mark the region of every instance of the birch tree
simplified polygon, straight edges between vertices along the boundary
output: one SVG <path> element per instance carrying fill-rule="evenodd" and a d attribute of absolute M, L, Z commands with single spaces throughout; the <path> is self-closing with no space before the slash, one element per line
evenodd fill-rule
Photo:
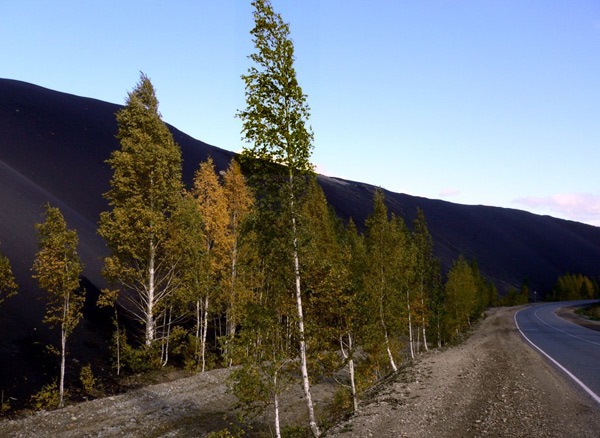
<path fill-rule="evenodd" d="M 197 334 L 200 338 L 200 353 L 201 371 L 205 372 L 206 362 L 206 348 L 209 314 L 217 299 L 223 299 L 218 294 L 226 266 L 226 256 L 230 238 L 227 227 L 229 222 L 227 204 L 224 191 L 215 172 L 214 164 L 210 156 L 207 161 L 202 163 L 195 175 L 192 193 L 196 201 L 198 213 L 202 219 L 204 255 L 204 263 L 202 268 L 200 289 L 196 301 Z"/>
<path fill-rule="evenodd" d="M 395 262 L 396 242 L 395 221 L 390 221 L 388 217 L 388 211 L 384 201 L 384 195 L 381 190 L 377 190 L 374 196 L 374 212 L 366 219 L 366 241 L 368 266 L 365 278 L 365 285 L 370 297 L 370 304 L 380 329 L 382 344 L 385 349 L 390 366 L 395 373 L 398 369 L 392 348 L 391 337 L 397 326 L 397 321 L 402 311 L 398 307 L 403 301 L 396 283 L 397 276 Z"/>
<path fill-rule="evenodd" d="M 416 252 L 415 269 L 415 276 L 419 307 L 417 313 L 418 323 L 422 332 L 424 350 L 428 351 L 427 330 L 429 323 L 429 302 L 435 273 L 433 251 L 433 240 L 427 228 L 427 224 L 425 216 L 422 210 L 418 208 L 416 217 L 413 223 L 413 240 Z"/>
<path fill-rule="evenodd" d="M 236 160 L 232 160 L 223 177 L 223 188 L 227 206 L 228 220 L 227 230 L 228 234 L 227 245 L 227 263 L 229 267 L 229 274 L 223 276 L 226 311 L 226 343 L 225 356 L 229 366 L 232 366 L 233 358 L 228 348 L 234 337 L 241 318 L 244 305 L 250 300 L 250 292 L 245 286 L 240 274 L 248 265 L 251 249 L 248 245 L 251 239 L 247 239 L 249 233 L 244 234 L 244 229 L 254 206 L 254 196 L 243 175 L 240 166 Z"/>
<path fill-rule="evenodd" d="M 128 95 L 125 107 L 117 113 L 119 149 L 113 152 L 108 162 L 114 172 L 110 182 L 111 189 L 104 195 L 112 211 L 101 213 L 99 233 L 106 241 L 112 253 L 105 261 L 104 276 L 123 291 L 131 304 L 127 307 L 144 328 L 144 340 L 147 347 L 151 346 L 157 337 L 157 324 L 164 309 L 162 304 L 174 289 L 175 268 L 166 255 L 170 217 L 182 192 L 181 173 L 181 152 L 161 118 L 154 88 L 149 78 L 142 73 L 139 83 Z"/>
<path fill-rule="evenodd" d="M 15 281 L 10 262 L 8 258 L 0 253 L 0 304 L 6 299 L 14 296 L 17 292 L 18 287 Z"/>
<path fill-rule="evenodd" d="M 287 210 L 290 244 L 289 261 L 293 266 L 293 276 L 290 280 L 294 285 L 297 314 L 297 324 L 301 374 L 311 431 L 315 437 L 320 435 L 316 420 L 310 387 L 304 318 L 303 300 L 298 241 L 298 218 L 299 186 L 303 176 L 313 170 L 310 160 L 313 136 L 307 124 L 309 108 L 296 76 L 294 65 L 294 48 L 288 24 L 284 22 L 279 14 L 275 13 L 269 0 L 257 0 L 253 2 L 255 25 L 251 32 L 256 51 L 249 56 L 253 64 L 242 78 L 246 89 L 246 108 L 237 114 L 243 123 L 242 134 L 249 146 L 244 149 L 243 156 L 262 168 L 264 175 L 266 170 L 281 173 L 275 165 L 281 166 L 287 177 L 279 183 L 278 193 L 282 194 L 279 202 L 271 203 Z"/>
<path fill-rule="evenodd" d="M 60 326 L 60 357 L 59 408 L 64 406 L 64 395 L 65 365 L 67 350 L 67 340 L 79 322 L 82 315 L 81 311 L 84 301 L 84 294 L 79 292 L 79 276 L 83 268 L 77 253 L 78 238 L 75 230 L 68 230 L 63 216 L 58 208 L 45 205 L 45 222 L 36 225 L 39 249 L 34 260 L 33 275 L 38 281 L 40 288 L 48 292 L 48 300 L 44 322 L 53 327 Z"/>
<path fill-rule="evenodd" d="M 460 256 L 454 263 L 448 274 L 448 278 L 445 287 L 445 323 L 447 332 L 450 337 L 454 337 L 460 332 L 471 325 L 471 321 L 477 307 L 477 285 L 474 277 L 472 268 L 464 257 Z"/>

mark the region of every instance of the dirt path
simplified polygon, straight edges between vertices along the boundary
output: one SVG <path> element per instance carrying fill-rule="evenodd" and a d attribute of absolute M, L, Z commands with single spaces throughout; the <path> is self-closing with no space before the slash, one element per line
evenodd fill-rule
<path fill-rule="evenodd" d="M 362 404 L 360 413 L 328 432 L 329 437 L 565 437 L 600 437 L 600 407 L 596 405 L 522 341 L 513 324 L 514 309 L 501 308 L 491 310 L 487 318 L 477 325 L 472 335 L 462 345 L 442 351 L 433 351 L 420 357 L 414 366 L 406 369 L 391 379 Z M 225 427 L 232 419 L 233 396 L 227 394 L 224 382 L 228 370 L 216 370 L 201 375 L 149 387 L 126 394 L 84 403 L 53 412 L 42 412 L 21 420 L 0 422 L 0 437 L 201 437 L 212 431 Z M 300 390 L 287 395 L 284 410 L 284 420 L 301 419 L 305 411 Z M 317 403 L 323 407 L 332 390 L 332 385 L 322 384 L 315 387 Z"/>
<path fill-rule="evenodd" d="M 347 422 L 337 426 L 328 436 L 333 437 L 478 437 L 482 436 L 501 437 L 600 437 L 600 407 L 590 399 L 523 342 L 513 323 L 514 308 L 499 308 L 489 311 L 487 318 L 480 323 L 465 343 L 442 352 L 432 352 L 421 357 L 416 365 L 406 372 L 395 377 L 394 381 L 361 408 L 361 412 Z"/>

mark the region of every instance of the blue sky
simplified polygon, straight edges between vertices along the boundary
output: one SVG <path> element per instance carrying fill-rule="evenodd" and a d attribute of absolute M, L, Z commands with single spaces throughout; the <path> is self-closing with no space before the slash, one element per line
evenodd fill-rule
<path fill-rule="evenodd" d="M 298 77 L 313 112 L 310 121 L 315 134 L 314 162 L 322 173 L 381 186 L 389 190 L 465 204 L 480 204 L 514 208 L 600 225 L 600 2 L 593 0 L 412 0 L 343 0 L 272 0 L 274 7 L 292 27 Z M 253 50 L 249 32 L 253 24 L 251 2 L 238 0 L 128 0 L 78 1 L 6 0 L 0 4 L 0 77 L 21 80 L 65 92 L 122 104 L 143 70 L 156 86 L 163 119 L 196 138 L 228 150 L 241 150 L 240 123 L 233 115 L 244 106 L 244 89 L 240 76 L 249 67 L 247 57 Z"/>

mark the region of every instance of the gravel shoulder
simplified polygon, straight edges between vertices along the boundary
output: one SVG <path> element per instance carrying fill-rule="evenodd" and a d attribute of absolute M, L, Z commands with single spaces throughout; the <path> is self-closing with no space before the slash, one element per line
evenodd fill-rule
<path fill-rule="evenodd" d="M 410 366 L 378 385 L 362 403 L 359 413 L 327 432 L 328 437 L 481 437 L 598 437 L 600 432 L 600 407 L 522 341 L 513 321 L 516 308 L 497 308 L 489 311 L 484 319 L 476 325 L 467 340 L 458 346 L 423 354 Z M 234 420 L 234 397 L 227 393 L 225 382 L 229 370 L 215 370 L 209 372 L 171 382 L 150 386 L 125 394 L 83 403 L 52 412 L 40 412 L 23 419 L 0 422 L 0 436 L 5 437 L 201 437 L 212 431 L 220 430 Z M 283 422 L 304 421 L 305 411 L 300 388 L 285 396 L 283 411 Z M 336 387 L 325 382 L 314 386 L 315 398 L 318 406 L 324 407 Z"/>
<path fill-rule="evenodd" d="M 359 413 L 330 432 L 329 437 L 478 437 L 483 436 L 506 437 L 598 437 L 600 433 L 600 407 L 523 341 L 513 322 L 514 308 L 498 308 L 488 311 L 486 318 L 477 324 L 471 336 L 461 345 L 441 351 L 433 351 L 421 356 L 414 366 L 395 376 L 374 397 L 363 404 Z"/>

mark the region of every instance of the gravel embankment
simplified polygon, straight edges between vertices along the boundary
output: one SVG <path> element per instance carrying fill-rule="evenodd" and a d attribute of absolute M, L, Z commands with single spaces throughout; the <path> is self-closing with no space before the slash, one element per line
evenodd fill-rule
<path fill-rule="evenodd" d="M 419 357 L 413 366 L 406 368 L 380 386 L 362 402 L 359 413 L 328 432 L 327 437 L 566 437 L 600 437 L 600 407 L 522 341 L 513 323 L 514 308 L 498 308 L 490 311 L 487 317 L 475 327 L 471 336 L 461 345 L 440 351 L 432 351 Z M 226 392 L 225 380 L 228 370 L 216 370 L 184 379 L 151 386 L 125 394 L 84 403 L 53 412 L 41 412 L 23 419 L 0 422 L 0 437 L 201 437 L 227 426 L 233 419 L 232 409 L 235 399 Z M 283 420 L 301 421 L 305 410 L 300 390 L 287 394 L 284 401 Z M 316 402 L 323 407 L 334 389 L 330 383 L 314 386 Z"/>

